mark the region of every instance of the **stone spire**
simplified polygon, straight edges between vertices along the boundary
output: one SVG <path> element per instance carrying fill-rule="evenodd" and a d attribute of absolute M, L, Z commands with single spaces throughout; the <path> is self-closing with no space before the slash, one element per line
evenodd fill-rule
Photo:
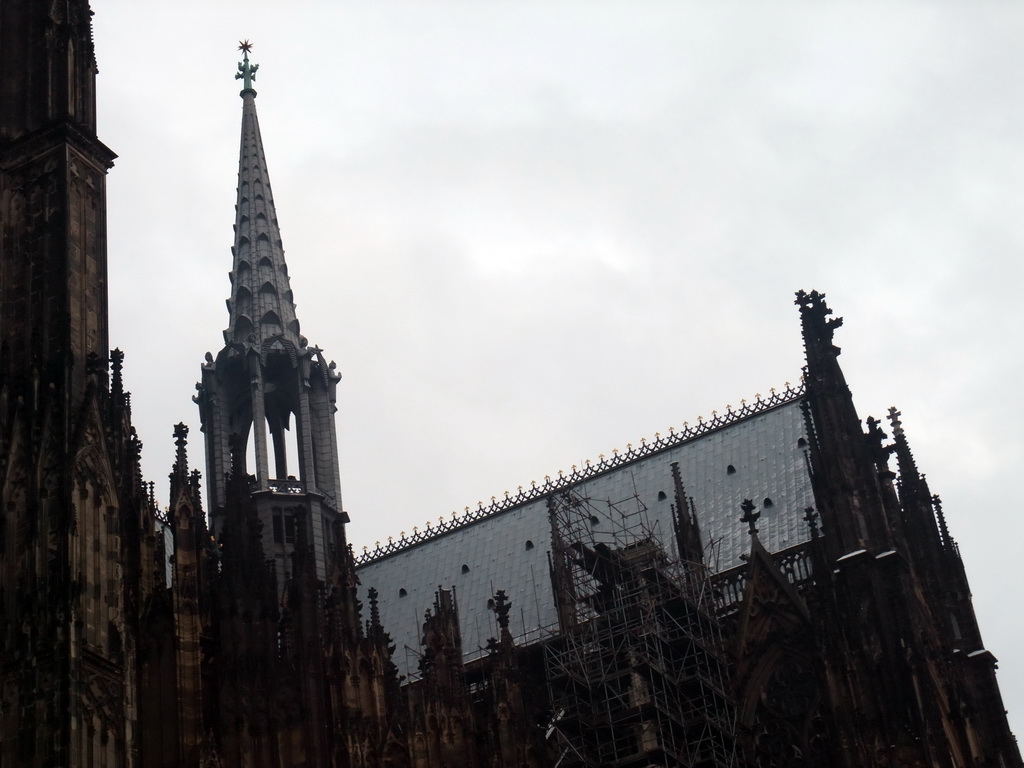
<path fill-rule="evenodd" d="M 49 2 L 6 0 L 0 4 L 0 269 L 0 300 L 5 310 L 0 330 L 0 368 L 8 381 L 25 381 L 29 391 L 20 396 L 30 412 L 42 414 L 43 403 L 24 400 L 48 392 L 72 398 L 71 409 L 77 408 L 92 375 L 105 373 L 89 366 L 90 355 L 101 361 L 109 357 L 108 337 L 105 180 L 116 155 L 96 137 L 95 98 L 96 69 L 92 41 L 91 13 L 87 0 L 56 0 Z"/>
<path fill-rule="evenodd" d="M 175 439 L 176 451 L 175 461 L 170 475 L 171 491 L 171 503 L 175 504 L 179 500 L 179 496 L 189 488 L 189 471 L 187 455 L 187 443 L 188 427 L 183 423 L 175 424 L 173 434 Z"/>
<path fill-rule="evenodd" d="M 278 585 L 284 585 L 299 526 L 304 524 L 319 580 L 327 579 L 334 560 L 348 555 L 343 533 L 332 533 L 345 519 L 341 506 L 337 443 L 334 421 L 336 386 L 340 376 L 318 348 L 309 346 L 299 332 L 255 106 L 256 91 L 252 88 L 258 66 L 249 62 L 250 43 L 243 41 L 237 77 L 243 81 L 241 136 L 228 329 L 224 332 L 225 346 L 215 357 L 207 352 L 195 401 L 199 405 L 207 449 L 207 482 L 212 532 L 219 536 L 232 504 L 226 479 L 231 473 L 250 488 L 252 503 L 262 526 L 264 555 L 275 563 Z M 240 447 L 233 461 L 231 446 L 236 437 Z"/>
<path fill-rule="evenodd" d="M 882 551 L 892 548 L 892 531 L 887 521 L 882 497 L 877 492 L 879 471 L 876 433 L 865 435 L 848 386 L 838 361 L 840 350 L 833 340 L 835 330 L 842 326 L 842 318 L 834 318 L 823 293 L 800 291 L 796 295 L 796 303 L 799 308 L 806 356 L 805 380 L 806 384 L 805 414 L 810 446 L 810 465 L 815 497 L 832 558 L 863 549 Z"/>
<path fill-rule="evenodd" d="M 300 346 L 299 325 L 296 316 L 255 104 L 256 91 L 251 87 L 259 65 L 250 65 L 248 55 L 251 45 L 246 41 L 239 46 L 245 57 L 236 76 L 246 85 L 240 93 L 243 103 L 232 271 L 229 276 L 231 281 L 231 296 L 228 300 L 230 320 L 225 335 L 225 343 L 251 344 L 260 349 L 278 342 L 293 349 Z"/>
<path fill-rule="evenodd" d="M 689 581 L 692 585 L 700 584 L 707 576 L 700 528 L 692 497 L 688 495 L 683 482 L 678 462 L 671 462 L 671 472 L 674 486 L 673 525 L 679 558 Z"/>

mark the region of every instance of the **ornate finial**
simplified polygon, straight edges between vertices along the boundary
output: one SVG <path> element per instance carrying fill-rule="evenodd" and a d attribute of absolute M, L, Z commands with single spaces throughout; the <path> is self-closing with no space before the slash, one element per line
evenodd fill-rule
<path fill-rule="evenodd" d="M 903 437 L 904 433 L 901 420 L 900 418 L 902 414 L 895 406 L 888 408 L 888 416 L 893 429 L 893 433 L 895 437 Z"/>
<path fill-rule="evenodd" d="M 755 511 L 755 506 L 751 499 L 744 499 L 741 505 L 741 509 L 745 514 L 740 518 L 740 522 L 749 524 L 749 532 L 751 536 L 756 535 L 757 531 L 755 524 L 761 515 L 760 511 Z"/>
<path fill-rule="evenodd" d="M 814 539 L 818 537 L 818 514 L 813 507 L 809 507 L 805 508 L 805 515 L 803 519 L 807 522 L 811 532 L 811 538 Z"/>
<path fill-rule="evenodd" d="M 842 326 L 843 322 L 842 318 L 831 318 L 832 311 L 825 302 L 826 295 L 815 290 L 808 293 L 802 290 L 796 292 L 795 304 L 799 307 L 803 323 L 805 341 L 809 341 L 808 335 L 831 345 L 835 329 Z"/>
<path fill-rule="evenodd" d="M 493 597 L 492 610 L 494 611 L 499 628 L 503 631 L 507 631 L 509 627 L 509 614 L 511 607 L 510 603 L 504 590 L 498 590 Z"/>
<path fill-rule="evenodd" d="M 184 453 L 187 442 L 188 428 L 184 423 L 180 422 L 174 426 L 173 435 L 177 449 L 180 455 Z"/>
<path fill-rule="evenodd" d="M 243 61 L 238 63 L 238 71 L 234 78 L 243 80 L 243 93 L 246 91 L 253 91 L 252 83 L 255 79 L 259 64 L 250 65 L 248 55 L 252 48 L 252 45 L 247 39 L 239 42 L 238 50 L 243 51 Z"/>
<path fill-rule="evenodd" d="M 377 590 L 371 587 L 368 591 L 367 595 L 370 607 L 370 614 L 369 625 L 371 629 L 378 630 L 382 628 L 379 609 L 379 594 Z"/>
<path fill-rule="evenodd" d="M 188 476 L 187 443 L 188 427 L 180 422 L 174 426 L 173 435 L 175 439 L 176 449 L 175 461 L 171 472 L 172 486 L 172 496 L 183 488 Z M 177 500 L 172 498 L 172 502 Z"/>
<path fill-rule="evenodd" d="M 123 369 L 124 353 L 118 347 L 111 351 L 110 355 L 111 371 L 112 375 L 111 380 L 111 392 L 115 394 L 122 394 L 123 390 L 122 367 Z"/>

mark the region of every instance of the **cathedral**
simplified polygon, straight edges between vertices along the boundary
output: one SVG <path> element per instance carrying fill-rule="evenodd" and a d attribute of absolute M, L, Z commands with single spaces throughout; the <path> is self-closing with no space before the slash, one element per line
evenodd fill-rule
<path fill-rule="evenodd" d="M 97 136 L 95 57 L 88 0 L 5 0 L 0 7 L 0 307 L 0 768 L 553 768 L 575 766 L 726 768 L 813 767 L 1008 768 L 1024 766 L 1004 711 L 992 654 L 983 644 L 957 542 L 914 456 L 898 410 L 883 420 L 858 416 L 838 360 L 841 322 L 817 290 L 795 294 L 806 359 L 802 383 L 534 484 L 355 556 L 347 540 L 334 416 L 338 375 L 334 363 L 303 334 L 295 309 L 256 108 L 256 66 L 241 45 L 241 136 L 225 346 L 200 364 L 195 394 L 202 435 L 177 424 L 169 504 L 162 509 L 140 471 L 141 448 L 122 376 L 124 354 L 108 345 L 105 179 L 116 155 Z"/>

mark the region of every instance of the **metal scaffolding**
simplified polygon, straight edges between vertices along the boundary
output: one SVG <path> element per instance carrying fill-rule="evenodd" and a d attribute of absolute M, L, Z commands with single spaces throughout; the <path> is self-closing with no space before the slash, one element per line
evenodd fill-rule
<path fill-rule="evenodd" d="M 727 768 L 734 765 L 734 709 L 725 689 L 720 630 L 714 615 L 714 601 L 703 566 L 671 559 L 649 526 L 645 507 L 637 496 L 617 502 L 587 500 L 570 489 L 548 499 L 552 532 L 552 567 L 559 611 L 560 634 L 547 645 L 546 663 L 553 713 L 550 735 L 559 738 L 560 766 Z"/>

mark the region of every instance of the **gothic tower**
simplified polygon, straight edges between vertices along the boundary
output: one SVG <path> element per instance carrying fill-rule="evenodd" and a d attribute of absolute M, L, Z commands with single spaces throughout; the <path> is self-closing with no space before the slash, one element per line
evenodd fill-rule
<path fill-rule="evenodd" d="M 281 240 L 257 116 L 253 84 L 258 66 L 248 63 L 249 43 L 242 43 L 243 57 L 237 77 L 242 80 L 242 121 L 231 288 L 228 328 L 224 332 L 225 345 L 215 360 L 208 353 L 195 400 L 199 406 L 206 439 L 211 528 L 215 535 L 221 532 L 227 499 L 227 476 L 231 469 L 230 439 L 236 434 L 247 444 L 245 472 L 250 476 L 252 498 L 263 526 L 265 553 L 275 561 L 279 587 L 288 573 L 300 523 L 305 526 L 313 551 L 317 575 L 323 581 L 344 540 L 334 413 L 336 387 L 340 376 L 317 347 L 311 347 L 300 331 Z"/>
<path fill-rule="evenodd" d="M 4 310 L 4 371 L 13 377 L 43 376 L 73 402 L 85 393 L 89 355 L 105 360 L 108 354 L 107 339 L 105 174 L 116 156 L 96 138 L 95 67 L 91 30 L 91 12 L 85 0 L 45 3 L 11 0 L 0 9 L 0 154 L 2 159 L 4 220 L 2 297 Z"/>
<path fill-rule="evenodd" d="M 199 673 L 178 695 L 199 694 L 202 723 L 186 735 L 183 713 L 181 742 L 209 764 L 228 766 L 301 766 L 308 768 L 406 766 L 396 671 L 390 659 L 393 648 L 374 612 L 365 628 L 361 622 L 352 556 L 345 541 L 345 516 L 340 507 L 338 460 L 333 418 L 338 373 L 299 332 L 255 108 L 254 74 L 245 41 L 238 75 L 244 86 L 233 265 L 225 346 L 215 359 L 208 354 L 197 396 L 206 439 L 211 525 L 206 535 L 204 551 L 193 550 L 198 537 L 175 538 L 175 561 L 189 557 L 199 578 L 199 615 L 197 663 L 178 663 Z M 179 637 L 186 637 L 185 612 L 177 611 Z"/>
<path fill-rule="evenodd" d="M 6 766 L 131 766 L 134 762 L 138 694 L 135 654 L 139 609 L 152 586 L 153 562 L 152 510 L 138 478 L 139 443 L 131 427 L 128 395 L 121 390 L 121 353 L 108 351 L 106 266 L 105 176 L 115 156 L 96 137 L 95 74 L 90 9 L 87 0 L 4 0 L 0 7 L 0 296 L 3 310 L 0 334 L 0 764 Z M 108 359 L 114 361 L 114 380 L 108 381 Z"/>

